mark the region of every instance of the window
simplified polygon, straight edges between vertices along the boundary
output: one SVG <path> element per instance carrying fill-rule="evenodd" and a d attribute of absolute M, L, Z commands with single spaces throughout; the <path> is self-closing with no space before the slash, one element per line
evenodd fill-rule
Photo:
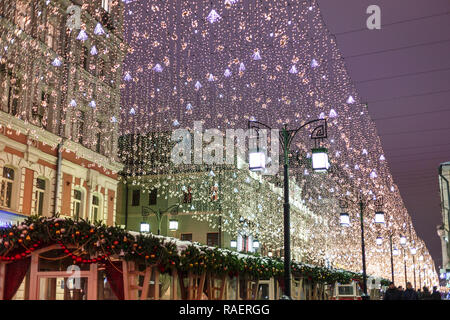
<path fill-rule="evenodd" d="M 188 204 L 192 203 L 192 190 L 190 186 L 189 188 L 188 186 L 187 191 L 184 192 L 183 203 Z"/>
<path fill-rule="evenodd" d="M 75 220 L 80 218 L 80 217 L 82 213 L 82 192 L 79 190 L 75 189 L 74 191 L 73 204 L 73 213 L 72 215 Z"/>
<path fill-rule="evenodd" d="M 183 233 L 185 234 L 181 234 L 181 240 L 184 241 L 191 241 L 192 243 L 192 233 Z"/>
<path fill-rule="evenodd" d="M 56 32 L 55 27 L 49 22 L 48 21 L 47 26 L 46 41 L 45 41 L 48 47 L 54 49 L 56 34 L 55 34 Z"/>
<path fill-rule="evenodd" d="M 84 129 L 85 121 L 85 112 L 81 111 L 79 111 L 78 128 L 78 133 L 77 131 L 78 138 L 78 142 L 81 144 L 83 144 Z"/>
<path fill-rule="evenodd" d="M 85 46 L 83 46 L 82 51 L 82 63 L 83 67 L 86 71 L 90 71 L 88 70 L 89 66 L 89 55 L 88 48 Z"/>
<path fill-rule="evenodd" d="M 219 197 L 219 188 L 217 184 L 215 184 L 215 185 L 211 187 L 211 194 L 210 192 L 211 201 L 217 201 Z"/>
<path fill-rule="evenodd" d="M 8 109 L 7 112 L 13 115 L 15 115 L 17 114 L 18 102 L 19 91 L 18 87 L 11 84 L 8 89 L 8 96 L 7 105 Z"/>
<path fill-rule="evenodd" d="M 105 74 L 105 61 L 100 57 L 96 60 L 98 61 L 97 66 L 98 64 L 98 77 L 102 78 Z"/>
<path fill-rule="evenodd" d="M 95 195 L 92 198 L 92 202 L 91 217 L 91 221 L 93 222 L 99 220 L 100 208 L 100 204 L 99 197 Z"/>
<path fill-rule="evenodd" d="M 137 189 L 132 191 L 132 206 L 139 206 L 140 200 L 140 189 Z"/>
<path fill-rule="evenodd" d="M 96 152 L 99 153 L 101 152 L 101 137 L 102 123 L 101 121 L 97 121 L 97 126 L 98 126 L 97 130 L 96 139 Z"/>
<path fill-rule="evenodd" d="M 156 205 L 157 203 L 157 190 L 156 188 L 152 190 L 151 190 L 149 194 L 149 205 Z"/>
<path fill-rule="evenodd" d="M 6 68 L 6 64 L 0 64 L 0 92 L 1 108 L 3 111 L 13 115 L 16 115 L 18 112 L 19 94 L 20 86 L 20 81 L 14 78 L 11 71 Z"/>
<path fill-rule="evenodd" d="M 207 233 L 207 245 L 210 246 L 218 246 L 219 244 L 219 233 Z"/>
<path fill-rule="evenodd" d="M 46 127 L 46 123 L 44 119 L 45 115 L 45 111 L 48 107 L 50 103 L 50 94 L 43 91 L 41 93 L 41 97 L 39 105 L 34 105 L 32 108 L 32 117 L 36 125 L 41 126 L 45 128 Z"/>
<path fill-rule="evenodd" d="M 36 182 L 36 186 L 35 199 L 36 203 L 35 204 L 35 208 L 36 214 L 41 215 L 43 215 L 44 203 L 45 192 L 46 186 L 46 181 L 43 179 L 38 178 Z"/>
<path fill-rule="evenodd" d="M 102 0 L 102 7 L 105 11 L 110 12 L 110 0 Z"/>
<path fill-rule="evenodd" d="M 27 3 L 21 1 L 17 1 L 16 3 L 15 22 L 19 27 L 20 29 L 25 30 L 28 26 L 30 24 L 32 15 L 31 12 L 31 6 L 28 6 Z"/>
<path fill-rule="evenodd" d="M 14 173 L 15 175 L 14 169 L 7 167 L 3 167 L 3 173 L 1 178 L 0 195 L 0 206 L 11 208 L 11 204 L 12 194 L 14 179 Z"/>

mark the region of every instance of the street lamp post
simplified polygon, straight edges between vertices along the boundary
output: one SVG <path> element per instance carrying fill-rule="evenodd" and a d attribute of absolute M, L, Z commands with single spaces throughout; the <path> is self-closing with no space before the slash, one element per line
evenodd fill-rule
<path fill-rule="evenodd" d="M 393 244 L 392 240 L 393 234 L 391 233 L 389 237 L 390 241 L 390 251 L 391 267 L 391 274 L 392 282 L 395 283 L 394 280 L 394 271 L 393 254 Z"/>
<path fill-rule="evenodd" d="M 403 257 L 404 262 L 404 266 L 405 282 L 405 287 L 406 289 L 407 279 L 407 272 L 406 259 L 406 255 L 404 247 L 402 247 Z"/>
<path fill-rule="evenodd" d="M 416 250 L 415 248 L 411 248 L 411 252 L 413 260 L 413 268 L 414 284 L 414 289 L 418 289 L 416 287 L 416 280 L 415 263 L 415 258 Z"/>
<path fill-rule="evenodd" d="M 291 278 L 290 274 L 291 269 L 290 248 L 290 214 L 289 191 L 289 153 L 291 143 L 298 132 L 303 128 L 313 123 L 322 122 L 311 133 L 311 137 L 316 143 L 315 149 L 313 149 L 312 164 L 314 171 L 322 172 L 326 172 L 329 167 L 327 152 L 326 148 L 317 148 L 317 142 L 327 138 L 327 123 L 326 119 L 315 119 L 304 124 L 300 127 L 296 129 L 287 129 L 287 125 L 283 126 L 280 135 L 284 159 L 284 240 L 284 295 L 289 298 L 291 297 Z M 257 148 L 257 152 L 249 153 L 249 168 L 260 171 L 264 168 L 261 164 L 262 153 Z M 262 127 L 271 130 L 273 129 L 260 122 L 251 119 L 248 124 L 249 129 L 254 129 L 258 130 Z M 253 165 L 252 160 L 258 162 Z"/>
<path fill-rule="evenodd" d="M 362 193 L 360 193 L 358 202 L 360 210 L 360 217 L 361 239 L 362 258 L 363 276 L 363 292 L 364 294 L 363 299 L 368 299 L 369 297 L 367 291 L 367 284 L 366 261 L 365 247 L 364 230 L 364 210 L 368 205 L 371 199 L 364 200 Z M 384 212 L 378 209 L 375 214 L 375 223 L 384 223 Z M 349 225 L 349 223 L 345 220 L 349 220 L 349 214 L 345 212 L 341 214 L 341 225 Z M 380 197 L 375 199 L 375 203 L 376 207 L 381 207 L 383 203 L 383 199 L 384 198 Z M 348 204 L 346 203 L 350 200 L 346 199 L 340 201 L 340 205 L 342 209 L 348 208 Z"/>
<path fill-rule="evenodd" d="M 165 210 L 156 209 L 158 210 L 156 211 L 149 207 L 143 206 L 142 209 L 142 214 L 143 218 L 148 216 L 150 212 L 154 214 L 155 214 L 157 221 L 158 228 L 157 230 L 157 234 L 160 235 L 161 233 L 161 225 L 162 217 L 165 213 L 169 213 L 170 211 L 170 214 L 177 215 L 179 206 L 180 205 L 176 204 L 169 207 Z M 169 221 L 169 228 L 172 232 L 178 229 L 178 221 L 174 220 Z"/>

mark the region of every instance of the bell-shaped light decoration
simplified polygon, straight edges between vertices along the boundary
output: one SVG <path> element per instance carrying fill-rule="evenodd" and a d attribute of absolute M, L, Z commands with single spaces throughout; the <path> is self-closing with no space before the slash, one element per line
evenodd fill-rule
<path fill-rule="evenodd" d="M 237 240 L 234 239 L 230 241 L 230 247 L 233 248 L 237 248 Z"/>
<path fill-rule="evenodd" d="M 170 231 L 174 231 L 178 230 L 178 220 L 174 219 L 171 219 L 169 222 L 169 229 Z"/>
<path fill-rule="evenodd" d="M 405 236 L 403 234 L 400 238 L 400 244 L 402 245 L 406 245 L 407 240 Z"/>
<path fill-rule="evenodd" d="M 327 172 L 330 166 L 328 159 L 328 155 L 327 150 L 326 148 L 315 148 L 313 149 L 312 150 L 312 162 L 313 170 L 316 172 Z"/>
<path fill-rule="evenodd" d="M 375 223 L 383 224 L 385 223 L 384 212 L 382 211 L 377 211 L 375 214 Z"/>
<path fill-rule="evenodd" d="M 146 232 L 146 233 L 150 232 L 150 224 L 145 222 L 141 222 L 140 227 L 140 232 Z"/>
<path fill-rule="evenodd" d="M 254 151 L 249 151 L 249 170 L 254 171 L 263 171 L 265 168 L 265 153 L 257 150 L 252 150 Z"/>
<path fill-rule="evenodd" d="M 414 247 L 410 249 L 411 254 L 414 255 L 418 252 L 417 251 L 415 247 Z"/>
<path fill-rule="evenodd" d="M 377 237 L 376 240 L 376 244 L 378 245 L 382 245 L 383 241 L 382 237 Z"/>
<path fill-rule="evenodd" d="M 340 216 L 340 225 L 342 226 L 346 226 L 344 227 L 350 226 L 350 218 L 348 213 L 341 213 Z"/>

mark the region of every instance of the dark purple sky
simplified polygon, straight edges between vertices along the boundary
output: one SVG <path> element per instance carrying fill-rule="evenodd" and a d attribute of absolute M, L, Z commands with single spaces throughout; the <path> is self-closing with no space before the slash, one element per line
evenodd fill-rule
<path fill-rule="evenodd" d="M 338 46 L 344 57 L 350 74 L 362 99 L 368 103 L 370 115 L 375 121 L 390 168 L 419 236 L 424 239 L 438 267 L 442 264 L 440 242 L 436 232 L 436 226 L 441 223 L 441 217 L 438 175 L 438 167 L 441 162 L 450 161 L 450 14 L 450 0 L 385 0 L 381 1 L 355 0 L 318 0 L 321 11 L 328 28 L 336 37 Z M 366 25 L 366 8 L 374 3 L 381 8 L 381 30 L 367 30 Z"/>

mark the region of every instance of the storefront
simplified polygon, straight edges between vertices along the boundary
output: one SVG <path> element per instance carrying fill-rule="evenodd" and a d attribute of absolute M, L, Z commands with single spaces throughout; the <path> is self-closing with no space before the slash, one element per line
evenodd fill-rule
<path fill-rule="evenodd" d="M 10 212 L 4 210 L 0 210 L 0 228 L 4 228 L 9 226 L 10 225 L 14 225 L 19 223 L 25 220 L 26 216 Z"/>

